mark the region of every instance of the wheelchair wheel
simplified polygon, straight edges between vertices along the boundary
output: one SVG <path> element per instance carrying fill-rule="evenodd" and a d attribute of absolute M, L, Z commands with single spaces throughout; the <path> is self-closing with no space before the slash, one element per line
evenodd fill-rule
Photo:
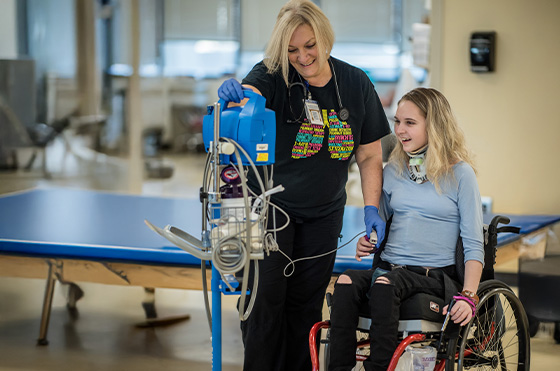
<path fill-rule="evenodd" d="M 520 301 L 510 288 L 500 281 L 491 280 L 481 283 L 479 290 L 480 301 L 475 316 L 463 330 L 458 342 L 458 356 L 456 365 L 458 371 L 466 370 L 529 370 L 530 364 L 530 346 L 529 327 L 526 314 Z"/>

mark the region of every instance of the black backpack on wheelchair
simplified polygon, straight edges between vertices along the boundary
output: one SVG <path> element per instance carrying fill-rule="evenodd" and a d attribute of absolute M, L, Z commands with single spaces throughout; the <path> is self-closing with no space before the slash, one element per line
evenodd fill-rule
<path fill-rule="evenodd" d="M 530 370 L 530 342 L 528 320 L 522 304 L 511 288 L 494 277 L 494 268 L 497 246 L 497 235 L 502 232 L 519 233 L 519 228 L 508 226 L 497 227 L 501 224 L 509 224 L 509 218 L 497 215 L 484 230 L 484 248 L 485 264 L 477 294 L 480 299 L 475 315 L 467 325 L 460 327 L 441 314 L 441 310 L 447 303 L 441 298 L 423 293 L 415 294 L 400 304 L 399 336 L 402 340 L 395 352 L 388 370 L 393 371 L 407 346 L 412 344 L 429 345 L 437 349 L 437 361 L 435 370 L 475 370 L 479 369 L 502 370 Z M 369 333 L 370 319 L 366 316 L 359 318 L 358 331 L 357 365 L 355 370 L 361 369 L 361 362 L 369 356 Z M 319 370 L 319 359 L 317 347 L 317 334 L 320 328 L 328 329 L 330 325 L 329 320 L 315 324 L 311 330 L 309 339 L 313 370 Z M 459 238 L 456 251 L 456 269 L 460 282 L 464 279 L 464 259 L 462 242 Z M 322 341 L 324 369 L 328 371 L 329 349 L 329 330 Z M 382 243 L 374 258 L 374 267 L 384 245 Z M 327 302 L 330 307 L 330 294 L 327 294 Z M 369 312 L 365 307 L 363 313 Z"/>

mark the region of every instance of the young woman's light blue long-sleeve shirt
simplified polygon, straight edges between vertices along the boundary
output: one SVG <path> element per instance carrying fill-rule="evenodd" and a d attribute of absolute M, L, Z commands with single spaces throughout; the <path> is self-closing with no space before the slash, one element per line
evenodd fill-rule
<path fill-rule="evenodd" d="M 441 194 L 437 192 L 433 184 L 429 181 L 419 185 L 410 179 L 407 174 L 400 176 L 394 163 L 388 163 L 383 172 L 383 193 L 381 199 L 380 214 L 386 220 L 393 216 L 389 235 L 385 249 L 380 257 L 385 261 L 395 264 L 434 267 L 442 267 L 455 264 L 455 252 L 458 236 L 462 237 L 464 249 L 465 261 L 476 260 L 484 264 L 482 207 L 480 195 L 475 173 L 471 166 L 461 161 L 453 167 L 455 180 L 443 182 Z"/>

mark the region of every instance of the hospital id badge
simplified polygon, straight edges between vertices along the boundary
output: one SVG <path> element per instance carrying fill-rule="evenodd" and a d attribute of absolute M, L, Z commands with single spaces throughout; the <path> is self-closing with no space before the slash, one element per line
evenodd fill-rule
<path fill-rule="evenodd" d="M 324 126 L 323 122 L 321 112 L 317 101 L 306 99 L 305 102 L 305 110 L 307 118 L 311 123 L 315 125 L 319 125 Z"/>

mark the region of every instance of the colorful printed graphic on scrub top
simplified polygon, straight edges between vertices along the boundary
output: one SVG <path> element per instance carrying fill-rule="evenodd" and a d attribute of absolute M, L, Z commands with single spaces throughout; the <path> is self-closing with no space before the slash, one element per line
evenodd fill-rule
<path fill-rule="evenodd" d="M 344 121 L 340 121 L 334 109 L 327 116 L 327 111 L 323 109 L 322 112 L 323 116 L 323 120 L 329 128 L 328 147 L 332 159 L 341 160 L 348 160 L 354 148 L 354 142 L 351 127 Z M 324 137 L 324 126 L 312 124 L 308 122 L 303 122 L 297 135 L 292 151 L 292 159 L 299 159 L 311 157 L 321 149 Z"/>
<path fill-rule="evenodd" d="M 344 121 L 340 121 L 337 116 L 335 111 L 331 110 L 330 114 L 328 115 L 329 131 L 328 148 L 332 159 L 344 160 L 348 160 L 354 148 L 354 142 L 351 127 Z M 326 110 L 323 110 L 323 115 L 325 122 L 327 117 Z"/>
<path fill-rule="evenodd" d="M 324 136 L 324 126 L 312 124 L 308 122 L 303 122 L 296 137 L 296 139 L 292 151 L 292 158 L 297 159 L 310 157 L 317 153 L 321 149 Z"/>

